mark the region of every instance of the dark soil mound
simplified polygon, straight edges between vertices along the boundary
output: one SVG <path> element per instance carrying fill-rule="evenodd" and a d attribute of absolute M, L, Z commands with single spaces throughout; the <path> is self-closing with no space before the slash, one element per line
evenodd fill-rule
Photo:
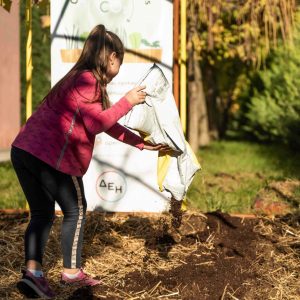
<path fill-rule="evenodd" d="M 247 290 L 247 286 L 243 284 L 250 279 L 255 279 L 255 274 L 250 271 L 251 264 L 256 257 L 256 249 L 255 244 L 259 238 L 257 234 L 253 232 L 253 226 L 257 224 L 257 220 L 250 219 L 244 220 L 219 213 L 207 214 L 207 229 L 201 232 L 190 235 L 184 236 L 181 241 L 181 245 L 186 246 L 198 242 L 199 246 L 187 256 L 185 258 L 181 265 L 171 270 L 161 271 L 155 276 L 149 272 L 141 273 L 137 271 L 128 274 L 125 278 L 125 285 L 129 292 L 138 292 L 141 286 L 147 290 L 153 288 L 156 284 L 160 283 L 161 290 L 170 291 L 178 290 L 178 294 L 183 299 L 221 299 L 226 290 L 231 291 L 235 297 L 241 299 L 245 294 Z M 165 236 L 164 240 L 160 239 L 156 241 L 165 247 L 172 247 L 174 242 L 171 236 Z M 203 219 L 199 219 L 199 226 L 195 225 L 196 228 L 202 226 Z M 208 242 L 210 245 L 201 245 Z"/>
<path fill-rule="evenodd" d="M 51 285 L 58 294 L 57 299 L 207 299 L 211 300 L 218 299 L 295 299 L 300 295 L 299 282 L 300 266 L 299 216 L 295 214 L 276 219 L 258 218 L 238 218 L 219 212 L 209 213 L 204 215 L 198 212 L 190 212 L 185 214 L 182 225 L 177 231 L 170 226 L 171 222 L 168 215 L 131 214 L 127 215 L 92 213 L 88 215 L 85 230 L 85 242 L 83 250 L 83 264 L 86 271 L 94 276 L 102 278 L 102 286 L 91 288 L 60 287 L 59 278 L 62 266 L 60 243 L 60 227 L 62 218 L 58 217 L 53 227 L 45 255 L 44 264 L 46 273 Z M 2 269 L 0 276 L 0 299 L 22 299 L 15 286 L 20 276 L 20 270 L 23 263 L 23 236 L 28 222 L 28 214 L 10 214 L 0 213 L 0 262 Z"/>

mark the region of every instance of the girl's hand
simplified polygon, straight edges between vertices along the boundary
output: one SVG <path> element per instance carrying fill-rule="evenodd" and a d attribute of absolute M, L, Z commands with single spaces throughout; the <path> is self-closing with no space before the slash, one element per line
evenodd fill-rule
<path fill-rule="evenodd" d="M 155 145 L 148 142 L 144 142 L 144 149 L 152 151 L 161 151 L 166 152 L 173 151 L 173 149 L 168 146 L 169 145 L 157 144 Z"/>
<path fill-rule="evenodd" d="M 144 102 L 145 101 L 146 93 L 147 92 L 143 91 L 146 87 L 147 86 L 138 86 L 129 91 L 125 96 L 125 97 L 133 106 Z"/>

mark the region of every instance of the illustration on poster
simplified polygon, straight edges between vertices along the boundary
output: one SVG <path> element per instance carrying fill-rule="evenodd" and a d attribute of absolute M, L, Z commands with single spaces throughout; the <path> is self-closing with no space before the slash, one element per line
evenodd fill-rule
<path fill-rule="evenodd" d="M 130 22 L 133 15 L 134 9 L 134 4 L 133 0 L 129 0 L 128 3 L 131 5 L 127 5 L 123 2 L 125 1 L 117 0 L 109 1 L 105 0 L 100 2 L 100 10 L 104 13 L 110 13 L 110 12 L 114 14 L 122 13 L 124 8 L 124 4 L 128 7 L 130 7 L 129 11 L 130 13 L 128 17 L 126 19 L 127 22 Z"/>
<path fill-rule="evenodd" d="M 70 0 L 73 5 L 69 6 L 66 11 L 64 17 L 64 23 L 68 24 L 63 30 L 63 34 L 65 38 L 65 47 L 61 47 L 61 58 L 63 63 L 73 63 L 77 61 L 82 51 L 84 41 L 87 37 L 88 33 L 92 27 L 99 23 L 105 24 L 107 29 L 117 34 L 121 39 L 126 48 L 134 51 L 127 51 L 124 59 L 124 63 L 162 62 L 162 36 L 159 30 L 154 29 L 160 26 L 161 21 L 160 0 L 147 0 L 143 1 L 131 0 L 92 0 L 88 1 Z M 86 18 L 82 19 L 82 11 L 85 11 Z M 148 16 L 156 16 L 150 18 Z"/>

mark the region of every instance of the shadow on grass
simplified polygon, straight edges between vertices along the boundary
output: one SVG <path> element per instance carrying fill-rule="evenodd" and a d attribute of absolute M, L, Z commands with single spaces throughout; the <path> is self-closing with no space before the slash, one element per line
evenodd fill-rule
<path fill-rule="evenodd" d="M 285 145 L 277 144 L 266 144 L 243 141 L 224 141 L 214 142 L 210 145 L 202 148 L 198 151 L 198 157 L 203 158 L 205 160 L 207 156 L 215 157 L 215 158 L 219 157 L 220 162 L 225 163 L 224 167 L 226 167 L 226 160 L 230 160 L 229 164 L 236 164 L 232 169 L 243 172 L 243 167 L 248 168 L 254 172 L 263 172 L 270 173 L 271 180 L 273 176 L 277 180 L 289 178 L 293 178 L 300 179 L 300 151 L 294 150 Z M 272 175 L 273 172 L 279 175 Z M 225 157 L 225 161 L 221 160 Z"/>
<path fill-rule="evenodd" d="M 273 144 L 275 145 L 259 145 L 259 149 L 256 149 L 256 154 L 260 156 L 266 160 L 274 169 L 281 170 L 283 177 L 294 178 L 300 179 L 300 152 L 293 150 L 286 146 Z"/>

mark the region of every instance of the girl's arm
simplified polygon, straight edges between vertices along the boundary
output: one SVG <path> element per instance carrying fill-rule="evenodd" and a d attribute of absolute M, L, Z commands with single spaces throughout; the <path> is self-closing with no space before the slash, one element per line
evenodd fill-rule
<path fill-rule="evenodd" d="M 117 123 L 118 120 L 129 112 L 133 107 L 129 101 L 124 97 L 117 102 L 109 108 L 105 110 L 102 109 L 102 104 L 98 101 L 92 102 L 93 99 L 95 99 L 96 81 L 91 72 L 84 72 L 77 79 L 73 91 L 73 95 L 77 102 L 80 114 L 83 120 L 85 126 L 89 133 L 95 135 L 99 133 L 104 132 L 108 130 Z"/>
<path fill-rule="evenodd" d="M 108 134 L 112 137 L 120 141 L 133 146 L 141 150 L 146 149 L 146 150 L 155 151 L 171 152 L 173 151 L 169 146 L 161 144 L 157 144 L 155 145 L 143 140 L 141 137 L 135 134 L 123 126 L 118 123 L 115 124 L 115 125 L 105 132 Z"/>
<path fill-rule="evenodd" d="M 144 148 L 144 140 L 139 136 L 135 134 L 125 127 L 121 125 L 118 123 L 117 123 L 105 132 L 107 133 L 107 134 L 116 139 L 120 141 L 135 147 L 141 150 L 145 149 Z"/>
<path fill-rule="evenodd" d="M 140 149 L 145 149 L 155 151 L 160 150 L 164 151 L 169 148 L 161 144 L 155 145 L 143 141 L 143 139 L 121 125 L 117 123 L 119 119 L 128 113 L 133 107 L 131 103 L 124 97 L 122 98 L 116 103 L 109 108 L 103 111 L 101 103 L 99 101 L 91 102 L 95 97 L 96 80 L 93 76 L 91 72 L 83 72 L 76 81 L 73 91 L 73 95 L 77 102 L 80 114 L 86 128 L 91 134 L 95 135 L 102 132 L 106 132 L 113 137 L 123 142 L 134 146 Z"/>

